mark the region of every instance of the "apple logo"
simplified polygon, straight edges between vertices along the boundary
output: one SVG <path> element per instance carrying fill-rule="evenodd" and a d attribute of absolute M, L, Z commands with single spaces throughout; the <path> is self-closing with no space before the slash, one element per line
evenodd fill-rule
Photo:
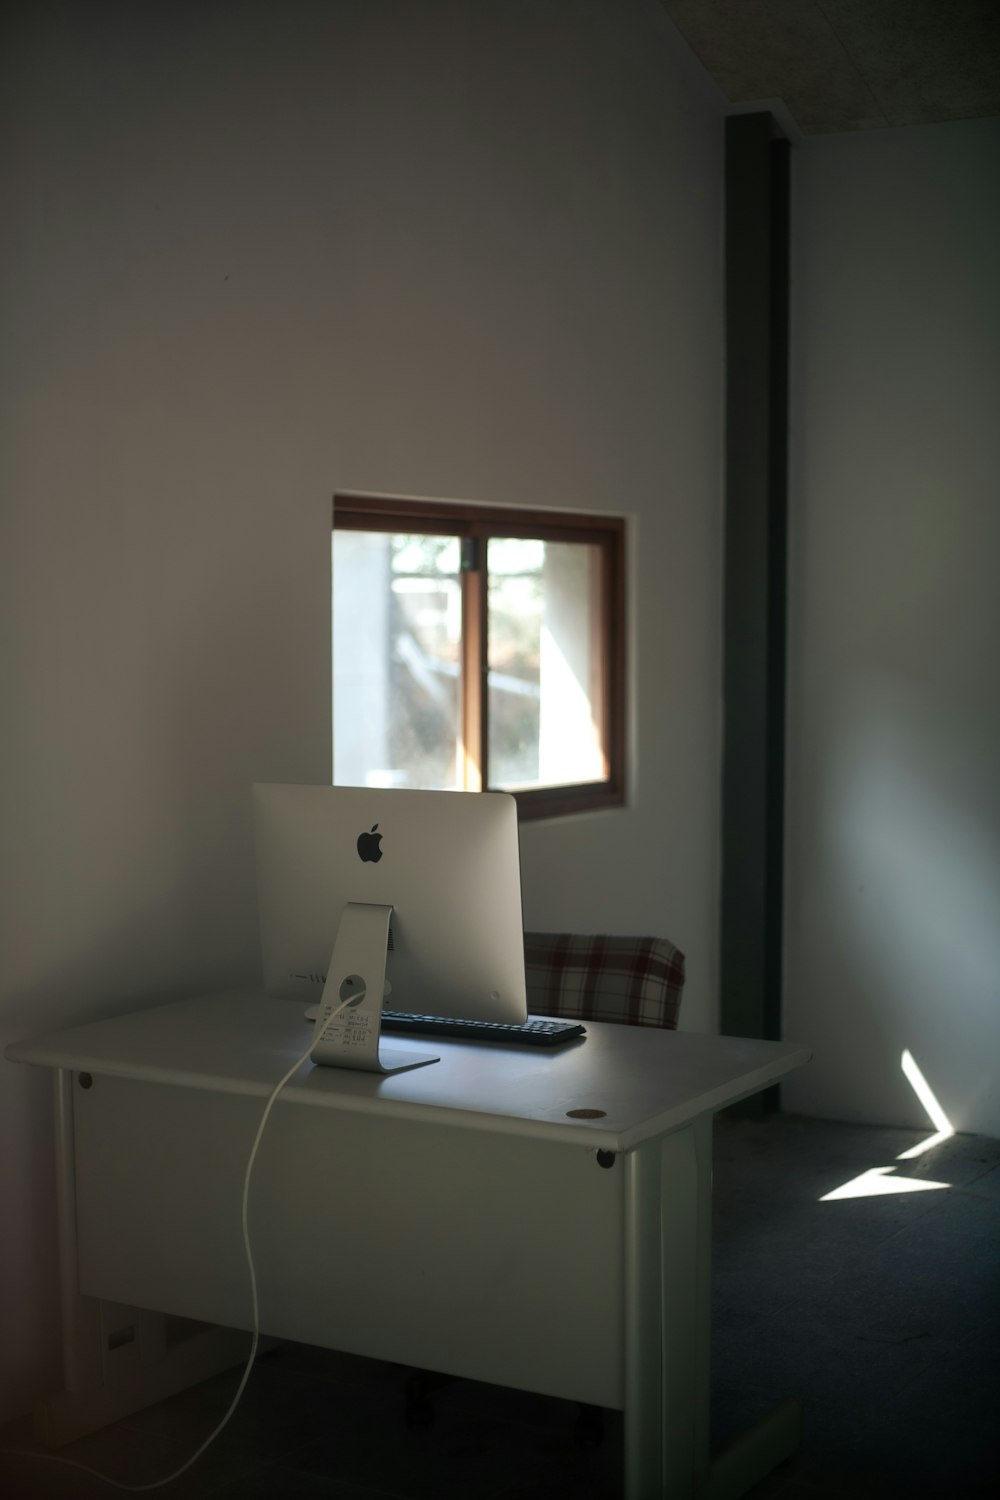
<path fill-rule="evenodd" d="M 382 856 L 381 841 L 382 835 L 377 832 L 378 824 L 377 822 L 370 831 L 361 833 L 357 840 L 357 851 L 362 861 L 369 862 L 378 862 Z"/>

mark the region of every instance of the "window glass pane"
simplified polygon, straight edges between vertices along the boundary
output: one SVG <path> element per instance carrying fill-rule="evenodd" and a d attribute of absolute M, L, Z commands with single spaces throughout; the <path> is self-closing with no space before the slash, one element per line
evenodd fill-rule
<path fill-rule="evenodd" d="M 334 780 L 338 784 L 453 788 L 459 785 L 461 599 L 458 538 L 344 530 L 333 533 Z"/>
<path fill-rule="evenodd" d="M 600 548 L 589 544 L 503 538 L 488 543 L 488 717 L 490 786 L 507 790 L 595 782 L 606 776 L 601 737 L 603 685 L 600 680 L 601 653 L 597 648 Z"/>

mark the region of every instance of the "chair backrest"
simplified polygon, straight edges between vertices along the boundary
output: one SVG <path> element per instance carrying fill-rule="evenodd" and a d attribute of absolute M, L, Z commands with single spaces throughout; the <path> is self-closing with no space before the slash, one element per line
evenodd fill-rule
<path fill-rule="evenodd" d="M 685 955 L 664 938 L 526 932 L 525 937 L 525 964 L 528 1010 L 534 1014 L 676 1029 L 685 975 Z"/>

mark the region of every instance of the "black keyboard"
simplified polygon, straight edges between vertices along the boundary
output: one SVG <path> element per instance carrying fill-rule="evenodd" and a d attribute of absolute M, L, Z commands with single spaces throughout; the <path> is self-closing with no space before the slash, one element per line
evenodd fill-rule
<path fill-rule="evenodd" d="M 445 1037 L 457 1040 L 475 1040 L 541 1047 L 553 1047 L 585 1035 L 584 1025 L 575 1022 L 531 1017 L 524 1024 L 490 1022 L 403 1013 L 382 1010 L 382 1028 L 385 1032 Z"/>

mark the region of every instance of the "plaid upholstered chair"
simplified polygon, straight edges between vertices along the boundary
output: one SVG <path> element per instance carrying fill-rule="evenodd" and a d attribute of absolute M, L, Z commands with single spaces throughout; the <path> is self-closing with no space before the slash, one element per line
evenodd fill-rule
<path fill-rule="evenodd" d="M 585 1021 L 604 1021 L 676 1030 L 685 976 L 685 956 L 669 941 L 660 938 L 527 932 L 524 939 L 528 1013 Z"/>

